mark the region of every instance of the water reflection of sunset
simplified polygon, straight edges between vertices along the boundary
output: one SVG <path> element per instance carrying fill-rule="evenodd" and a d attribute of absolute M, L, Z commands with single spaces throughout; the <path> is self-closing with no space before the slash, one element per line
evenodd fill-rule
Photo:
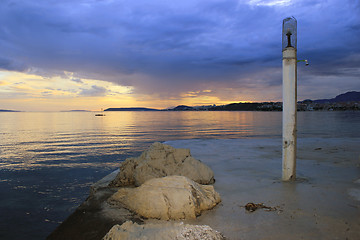
<path fill-rule="evenodd" d="M 0 168 L 5 169 L 32 169 L 42 167 L 92 167 L 101 166 L 112 167 L 115 163 L 111 156 L 126 155 L 129 150 L 143 150 L 144 145 L 138 142 L 149 143 L 156 141 L 163 141 L 179 139 L 200 138 L 236 138 L 257 135 L 259 131 L 277 131 L 272 129 L 265 129 L 270 124 L 277 124 L 279 113 L 268 113 L 266 119 L 262 118 L 262 113 L 255 112 L 130 112 L 105 112 L 105 117 L 95 117 L 94 112 L 43 112 L 9 113 L 0 115 L 1 124 L 0 128 L 1 136 L 2 161 Z M 94 160 L 87 159 L 90 154 Z M 17 162 L 13 159 L 22 159 Z"/>

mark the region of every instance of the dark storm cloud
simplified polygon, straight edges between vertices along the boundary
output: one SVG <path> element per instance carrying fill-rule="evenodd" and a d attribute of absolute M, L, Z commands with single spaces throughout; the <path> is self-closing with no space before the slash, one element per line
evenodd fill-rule
<path fill-rule="evenodd" d="M 101 79 L 135 87 L 134 91 L 150 93 L 158 91 L 166 91 L 169 95 L 203 86 L 205 81 L 210 85 L 220 83 L 241 86 L 250 86 L 249 81 L 265 86 L 281 85 L 281 23 L 283 18 L 294 15 L 298 21 L 298 59 L 307 58 L 312 66 L 301 72 L 309 85 L 319 77 L 359 77 L 360 56 L 359 2 L 351 0 L 307 1 L 289 1 L 286 6 L 266 6 L 270 1 L 251 1 L 223 1 L 128 1 L 100 1 L 90 0 L 68 1 L 41 0 L 37 1 L 3 0 L 0 4 L 0 68 L 21 71 L 38 71 L 50 75 L 65 71 L 74 72 L 78 79 L 83 77 Z M 341 83 L 333 83 L 334 88 L 339 87 Z M 147 77 L 133 77 L 138 75 Z"/>

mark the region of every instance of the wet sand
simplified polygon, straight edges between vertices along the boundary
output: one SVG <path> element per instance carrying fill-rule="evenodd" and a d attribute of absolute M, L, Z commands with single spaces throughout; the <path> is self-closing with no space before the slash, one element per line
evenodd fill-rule
<path fill-rule="evenodd" d="M 212 210 L 204 213 L 195 220 L 188 220 L 182 222 L 193 224 L 205 224 L 222 233 L 229 239 L 344 239 L 360 239 L 360 138 L 303 138 L 298 140 L 297 180 L 293 182 L 281 182 L 281 139 L 265 139 L 189 140 L 169 141 L 165 143 L 177 148 L 190 148 L 192 155 L 211 167 L 214 171 L 216 180 L 215 188 L 222 198 L 222 202 Z M 129 219 L 139 222 L 162 222 L 155 220 L 144 220 L 124 209 L 117 210 L 111 208 L 103 202 L 112 192 L 108 190 L 101 190 L 86 202 L 51 234 L 47 239 L 61 239 L 65 236 L 75 236 L 67 239 L 101 239 L 102 234 L 108 230 L 115 223 L 119 224 Z M 259 209 L 250 213 L 242 207 L 249 202 L 262 203 L 267 206 L 276 208 L 275 212 Z M 87 215 L 82 212 L 93 213 Z"/>

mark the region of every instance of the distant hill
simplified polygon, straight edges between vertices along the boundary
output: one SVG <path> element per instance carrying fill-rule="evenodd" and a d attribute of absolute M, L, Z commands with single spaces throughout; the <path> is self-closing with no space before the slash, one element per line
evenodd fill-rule
<path fill-rule="evenodd" d="M 0 112 L 19 112 L 21 111 L 9 110 L 0 109 Z"/>
<path fill-rule="evenodd" d="M 185 111 L 194 110 L 194 108 L 189 106 L 184 105 L 180 105 L 172 109 L 168 109 L 170 110 L 175 111 Z"/>
<path fill-rule="evenodd" d="M 217 111 L 253 111 L 258 110 L 259 106 L 263 105 L 260 103 L 232 103 L 226 105 L 213 107 L 208 110 Z"/>
<path fill-rule="evenodd" d="M 319 103 L 334 103 L 345 102 L 360 101 L 360 92 L 355 91 L 352 91 L 348 92 L 338 95 L 334 98 L 330 99 L 321 99 L 315 100 L 312 102 Z"/>
<path fill-rule="evenodd" d="M 107 109 L 103 110 L 105 111 L 159 111 L 158 109 L 144 108 L 109 108 Z"/>

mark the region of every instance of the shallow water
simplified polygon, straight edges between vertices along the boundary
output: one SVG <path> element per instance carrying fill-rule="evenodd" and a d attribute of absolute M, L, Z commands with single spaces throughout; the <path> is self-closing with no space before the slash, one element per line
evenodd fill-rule
<path fill-rule="evenodd" d="M 298 138 L 297 172 L 297 178 L 295 182 L 282 182 L 281 177 L 281 138 L 275 139 L 242 139 L 222 140 L 214 139 L 206 140 L 200 139 L 169 141 L 165 142 L 176 148 L 191 148 L 194 157 L 201 160 L 214 170 L 216 182 L 214 186 L 223 201 L 211 211 L 204 212 L 194 220 L 184 220 L 185 223 L 207 225 L 221 232 L 229 239 L 239 239 L 254 240 L 265 239 L 269 240 L 288 239 L 360 239 L 360 204 L 358 193 L 360 189 L 360 180 L 359 161 L 360 151 L 358 147 L 360 138 Z M 275 211 L 258 210 L 252 213 L 245 211 L 244 207 L 248 202 L 260 203 L 277 209 Z M 157 223 L 157 220 L 147 220 L 147 222 Z"/>
<path fill-rule="evenodd" d="M 127 157 L 137 155 L 155 141 L 165 141 L 183 139 L 276 138 L 281 138 L 281 112 L 105 112 L 106 116 L 97 118 L 92 112 L 53 112 L 31 113 L 0 113 L 0 195 L 0 239 L 43 239 L 79 205 L 87 196 L 90 185 L 115 169 Z M 312 137 L 329 138 L 352 138 L 360 136 L 360 112 L 299 112 L 298 117 L 298 136 L 302 138 Z"/>

